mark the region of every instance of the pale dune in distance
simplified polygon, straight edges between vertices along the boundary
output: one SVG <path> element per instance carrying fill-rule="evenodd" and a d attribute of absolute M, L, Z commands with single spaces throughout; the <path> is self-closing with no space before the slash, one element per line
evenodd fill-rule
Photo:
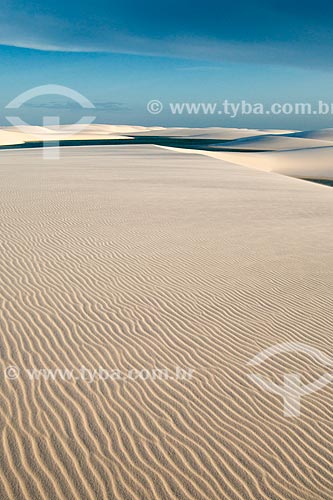
<path fill-rule="evenodd" d="M 57 127 L 47 127 L 28 126 L 16 127 L 4 127 L 0 128 L 0 145 L 21 144 L 27 142 L 79 140 L 126 139 L 131 138 L 125 134 L 130 134 L 139 130 L 145 129 L 145 127 L 102 125 L 86 125 L 82 131 L 77 125 L 64 125 Z"/>
<path fill-rule="evenodd" d="M 293 177 L 300 178 L 333 180 L 333 147 L 322 147 L 318 148 L 312 148 L 286 151 L 262 152 L 255 153 L 235 152 L 195 151 L 196 153 L 227 161 L 236 164 L 269 172 L 273 172 Z M 189 150 L 182 149 L 182 152 L 189 152 Z"/>
<path fill-rule="evenodd" d="M 261 134 L 287 133 L 291 131 L 276 130 L 266 130 L 244 129 L 215 127 L 207 128 L 177 128 L 151 127 L 124 125 L 91 124 L 85 126 L 83 131 L 76 124 L 72 125 L 61 125 L 57 127 L 53 127 L 23 126 L 19 128 L 15 127 L 0 127 L 0 145 L 13 144 L 11 143 L 2 142 L 2 133 L 6 133 L 4 137 L 9 133 L 17 134 L 18 145 L 23 142 L 59 140 L 119 139 L 124 138 L 146 136 L 190 138 L 205 139 L 228 140 L 236 139 Z"/>
<path fill-rule="evenodd" d="M 156 129 L 152 134 L 152 129 L 135 133 L 136 136 L 146 136 L 153 135 L 161 137 L 166 136 L 183 138 L 202 139 L 231 140 L 247 137 L 251 137 L 255 135 L 270 134 L 285 134 L 295 131 L 279 130 L 270 130 L 231 128 L 216 127 L 198 128 L 183 128 L 180 127 L 176 128 L 161 128 L 160 130 Z"/>
<path fill-rule="evenodd" d="M 0 241 L 2 257 L 0 279 L 1 375 L 8 366 L 18 366 L 21 376 L 13 380 L 0 376 L 0 499 L 200 500 L 332 500 L 333 484 L 332 444 L 333 392 L 329 385 L 303 398 L 300 418 L 284 417 L 281 397 L 256 386 L 248 376 L 255 372 L 282 385 L 285 373 L 299 373 L 307 384 L 328 370 L 307 355 L 294 353 L 279 355 L 254 368 L 248 362 L 259 352 L 281 342 L 302 342 L 331 356 L 333 311 L 332 232 L 333 204 L 332 189 L 261 170 L 265 161 L 278 166 L 278 157 L 301 165 L 300 152 L 254 154 L 260 168 L 245 168 L 224 160 L 237 153 L 213 153 L 227 156 L 222 161 L 199 154 L 148 146 L 63 147 L 60 161 L 43 160 L 42 150 L 0 151 Z M 177 367 L 194 371 L 188 380 L 81 380 L 30 380 L 26 370 L 68 368 L 77 373 L 82 366 L 91 369 L 168 369 L 172 375 Z M 332 153 L 328 148 L 321 148 L 324 165 Z"/>
<path fill-rule="evenodd" d="M 230 142 L 225 142 L 220 144 L 223 148 L 253 150 L 285 150 L 304 149 L 318 147 L 332 146 L 332 141 L 302 138 L 292 136 L 278 135 L 277 134 L 273 135 L 267 134 L 268 135 L 251 136 L 251 137 L 234 140 Z M 217 149 L 220 146 L 216 145 Z"/>
<path fill-rule="evenodd" d="M 304 131 L 293 132 L 289 134 L 287 134 L 291 137 L 296 137 L 310 139 L 329 141 L 333 141 L 333 128 L 325 128 L 323 129 Z"/>
<path fill-rule="evenodd" d="M 0 129 L 0 146 L 22 144 L 25 142 L 24 140 L 19 133 L 3 130 Z"/>

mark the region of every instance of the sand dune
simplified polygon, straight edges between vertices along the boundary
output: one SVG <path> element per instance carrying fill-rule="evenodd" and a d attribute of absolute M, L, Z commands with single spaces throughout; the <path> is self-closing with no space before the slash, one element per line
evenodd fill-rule
<path fill-rule="evenodd" d="M 234 141 L 229 144 L 225 143 L 223 146 L 233 148 L 278 150 L 287 149 L 298 149 L 311 147 L 328 146 L 330 141 L 333 141 L 333 129 L 327 129 L 299 132 L 287 130 L 226 128 L 219 127 L 197 128 L 190 128 L 176 127 L 172 128 L 162 127 L 151 127 L 124 125 L 92 124 L 87 126 L 82 131 L 75 125 L 62 125 L 55 127 L 24 126 L 19 128 L 13 127 L 0 127 L 0 145 L 20 144 L 25 142 L 55 140 L 76 140 L 116 139 L 145 136 L 170 137 L 194 139 L 208 139 L 226 141 Z"/>
<path fill-rule="evenodd" d="M 25 141 L 21 138 L 20 134 L 10 131 L 2 130 L 0 128 L 0 145 L 6 145 L 21 144 Z"/>
<path fill-rule="evenodd" d="M 176 128 L 166 128 L 156 129 L 152 135 L 152 129 L 136 133 L 133 135 L 140 136 L 146 136 L 153 135 L 163 137 L 163 136 L 170 137 L 206 139 L 227 140 L 231 140 L 265 134 L 281 134 L 290 133 L 291 131 L 265 129 L 251 129 L 229 128 L 216 127 L 198 128 L 183 128 L 180 127 Z"/>
<path fill-rule="evenodd" d="M 281 397 L 257 388 L 249 378 L 253 370 L 248 361 L 263 349 L 282 342 L 303 342 L 331 356 L 333 311 L 332 234 L 333 194 L 328 188 L 198 155 L 144 146 L 63 148 L 61 162 L 42 160 L 41 150 L 1 151 L 0 219 L 1 271 L 0 277 L 1 375 L 9 365 L 20 368 L 20 376 L 13 381 L 1 376 L 0 499 L 10 499 L 201 500 L 248 499 L 331 500 L 333 491 L 332 432 L 333 407 L 331 386 L 303 398 L 301 418 L 283 417 Z M 176 367 L 195 370 L 188 380 L 82 380 L 30 380 L 27 370 L 69 368 L 77 375 L 81 366 L 91 369 L 168 369 L 173 374 Z M 254 370 L 269 378 L 281 382 L 285 373 L 301 373 L 306 383 L 322 374 L 324 369 L 308 356 L 293 353 L 276 356 Z"/>
<path fill-rule="evenodd" d="M 307 131 L 303 131 L 295 132 L 288 134 L 291 137 L 296 137 L 310 139 L 329 141 L 333 141 L 333 128 L 325 128 L 327 129 L 322 129 Z"/>
<path fill-rule="evenodd" d="M 128 135 L 137 132 L 147 130 L 148 127 L 120 125 L 107 125 L 93 124 L 85 126 L 84 130 L 81 130 L 79 125 L 63 125 L 56 127 L 23 126 L 19 128 L 15 127 L 0 127 L 0 145 L 21 144 L 25 142 L 80 140 L 109 139 L 127 139 L 132 138 Z"/>
<path fill-rule="evenodd" d="M 297 178 L 333 180 L 333 147 L 321 147 L 317 148 L 302 149 L 298 150 L 250 153 L 240 152 L 209 151 L 195 150 L 196 154 L 207 156 L 239 165 L 269 172 L 273 172 Z M 183 153 L 192 154 L 195 152 L 185 149 L 178 149 Z M 174 148 L 164 148 L 172 150 Z"/>
<path fill-rule="evenodd" d="M 76 124 L 72 125 L 61 125 L 58 127 L 53 127 L 23 126 L 19 128 L 11 127 L 0 127 L 0 145 L 14 144 L 11 142 L 2 142 L 2 134 L 4 134 L 4 141 L 9 133 L 13 133 L 13 139 L 17 138 L 17 144 L 34 141 L 65 140 L 83 140 L 106 139 L 126 139 L 137 136 L 151 136 L 187 138 L 229 140 L 261 134 L 287 133 L 291 131 L 275 130 L 267 130 L 245 129 L 213 127 L 214 128 L 174 128 L 121 125 L 93 124 L 87 125 L 82 132 Z"/>
<path fill-rule="evenodd" d="M 328 141 L 306 138 L 302 138 L 293 136 L 275 135 L 266 134 L 268 135 L 260 135 L 234 140 L 230 142 L 224 142 L 219 145 L 215 145 L 217 150 L 220 146 L 224 149 L 228 148 L 233 149 L 258 150 L 287 150 L 302 149 L 318 147 L 332 146 L 332 142 Z"/>

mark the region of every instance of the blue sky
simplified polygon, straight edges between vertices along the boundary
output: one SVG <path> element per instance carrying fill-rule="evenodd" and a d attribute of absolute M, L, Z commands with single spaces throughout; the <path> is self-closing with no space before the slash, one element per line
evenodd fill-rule
<path fill-rule="evenodd" d="M 333 25 L 332 20 L 333 6 L 330 2 L 302 3 L 286 1 L 244 2 L 171 0 L 167 2 L 147 1 L 129 1 L 115 2 L 111 0 L 79 1 L 49 0 L 29 2 L 21 0 L 2 0 L 0 16 L 0 109 L 0 124 L 6 124 L 4 106 L 20 93 L 32 87 L 47 84 L 65 85 L 82 93 L 97 105 L 97 122 L 153 125 L 198 126 L 236 126 L 284 128 L 310 128 L 331 126 L 331 116 L 240 116 L 234 119 L 218 116 L 173 116 L 167 111 L 155 117 L 146 111 L 146 103 L 151 99 L 158 99 L 164 102 L 219 102 L 225 100 L 271 103 L 276 102 L 315 102 L 320 99 L 333 102 Z M 31 102 L 22 109 L 22 117 L 31 123 L 38 124 L 49 109 L 53 110 L 57 107 L 63 121 L 68 123 L 78 120 L 81 112 L 53 95 Z"/>

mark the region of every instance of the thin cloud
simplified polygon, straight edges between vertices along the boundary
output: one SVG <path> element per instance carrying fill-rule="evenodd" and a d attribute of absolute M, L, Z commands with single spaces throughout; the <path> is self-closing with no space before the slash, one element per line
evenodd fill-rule
<path fill-rule="evenodd" d="M 176 68 L 180 71 L 195 71 L 199 72 L 212 71 L 220 71 L 224 70 L 224 67 L 222 66 L 190 66 L 188 67 L 182 67 Z"/>
<path fill-rule="evenodd" d="M 28 102 L 23 105 L 27 108 L 39 109 L 71 111 L 74 110 L 81 109 L 80 105 L 74 101 L 60 102 L 53 101 L 53 102 L 42 103 L 36 102 Z M 99 102 L 93 103 L 97 111 L 119 111 L 130 110 L 124 103 L 109 101 Z"/>
<path fill-rule="evenodd" d="M 60 9 L 50 16 L 47 9 L 48 2 L 36 1 L 36 8 L 33 13 L 28 12 L 29 6 L 25 6 L 25 11 L 7 7 L 16 2 L 8 0 L 0 14 L 0 44 L 45 51 L 78 52 L 98 52 L 166 57 L 217 62 L 265 63 L 281 65 L 332 67 L 332 31 L 328 24 L 329 15 L 313 17 L 311 12 L 305 9 L 299 14 L 273 2 L 262 3 L 252 0 L 251 9 L 248 2 L 242 1 L 237 7 L 212 0 L 208 0 L 207 11 L 189 15 L 182 21 L 187 2 L 180 5 L 179 15 L 171 16 L 169 10 L 159 11 L 154 3 L 145 13 L 135 3 L 130 13 L 122 8 L 121 4 L 105 9 L 105 3 L 100 0 L 96 0 L 94 8 L 90 5 L 78 6 L 75 0 L 69 5 L 65 15 Z M 184 68 L 183 71 L 219 71 L 219 66 L 213 65 L 207 68 L 200 64 L 193 68 Z M 218 16 L 208 16 L 210 6 L 215 8 L 214 13 L 221 13 L 221 19 L 217 22 Z M 274 19 L 274 23 L 266 23 L 264 19 Z M 259 11 L 263 17 L 257 16 Z M 59 0 L 60 8 L 63 2 Z"/>

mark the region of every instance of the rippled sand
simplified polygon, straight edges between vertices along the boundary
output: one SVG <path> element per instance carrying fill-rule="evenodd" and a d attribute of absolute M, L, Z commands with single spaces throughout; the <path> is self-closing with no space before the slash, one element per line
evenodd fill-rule
<path fill-rule="evenodd" d="M 0 499 L 122 499 L 208 499 L 292 499 L 307 500 L 332 499 L 333 389 L 329 386 L 303 398 L 300 417 L 284 417 L 281 397 L 258 388 L 248 376 L 255 371 L 280 384 L 285 373 L 302 373 L 306 384 L 328 370 L 304 353 L 277 355 L 256 368 L 247 364 L 260 351 L 281 342 L 301 342 L 331 355 L 333 310 L 332 228 L 333 194 L 329 188 L 196 155 L 143 146 L 63 148 L 61 161 L 41 161 L 41 150 L 2 151 L 0 157 L 0 234 L 1 256 L 0 291 L 1 390 L 0 419 Z M 173 375 L 177 369 L 191 370 L 191 376 L 180 379 L 93 380 L 30 380 L 27 370 L 67 368 L 78 374 L 80 369 L 144 370 L 167 369 Z M 16 367 L 16 371 L 3 373 L 7 366 Z"/>

